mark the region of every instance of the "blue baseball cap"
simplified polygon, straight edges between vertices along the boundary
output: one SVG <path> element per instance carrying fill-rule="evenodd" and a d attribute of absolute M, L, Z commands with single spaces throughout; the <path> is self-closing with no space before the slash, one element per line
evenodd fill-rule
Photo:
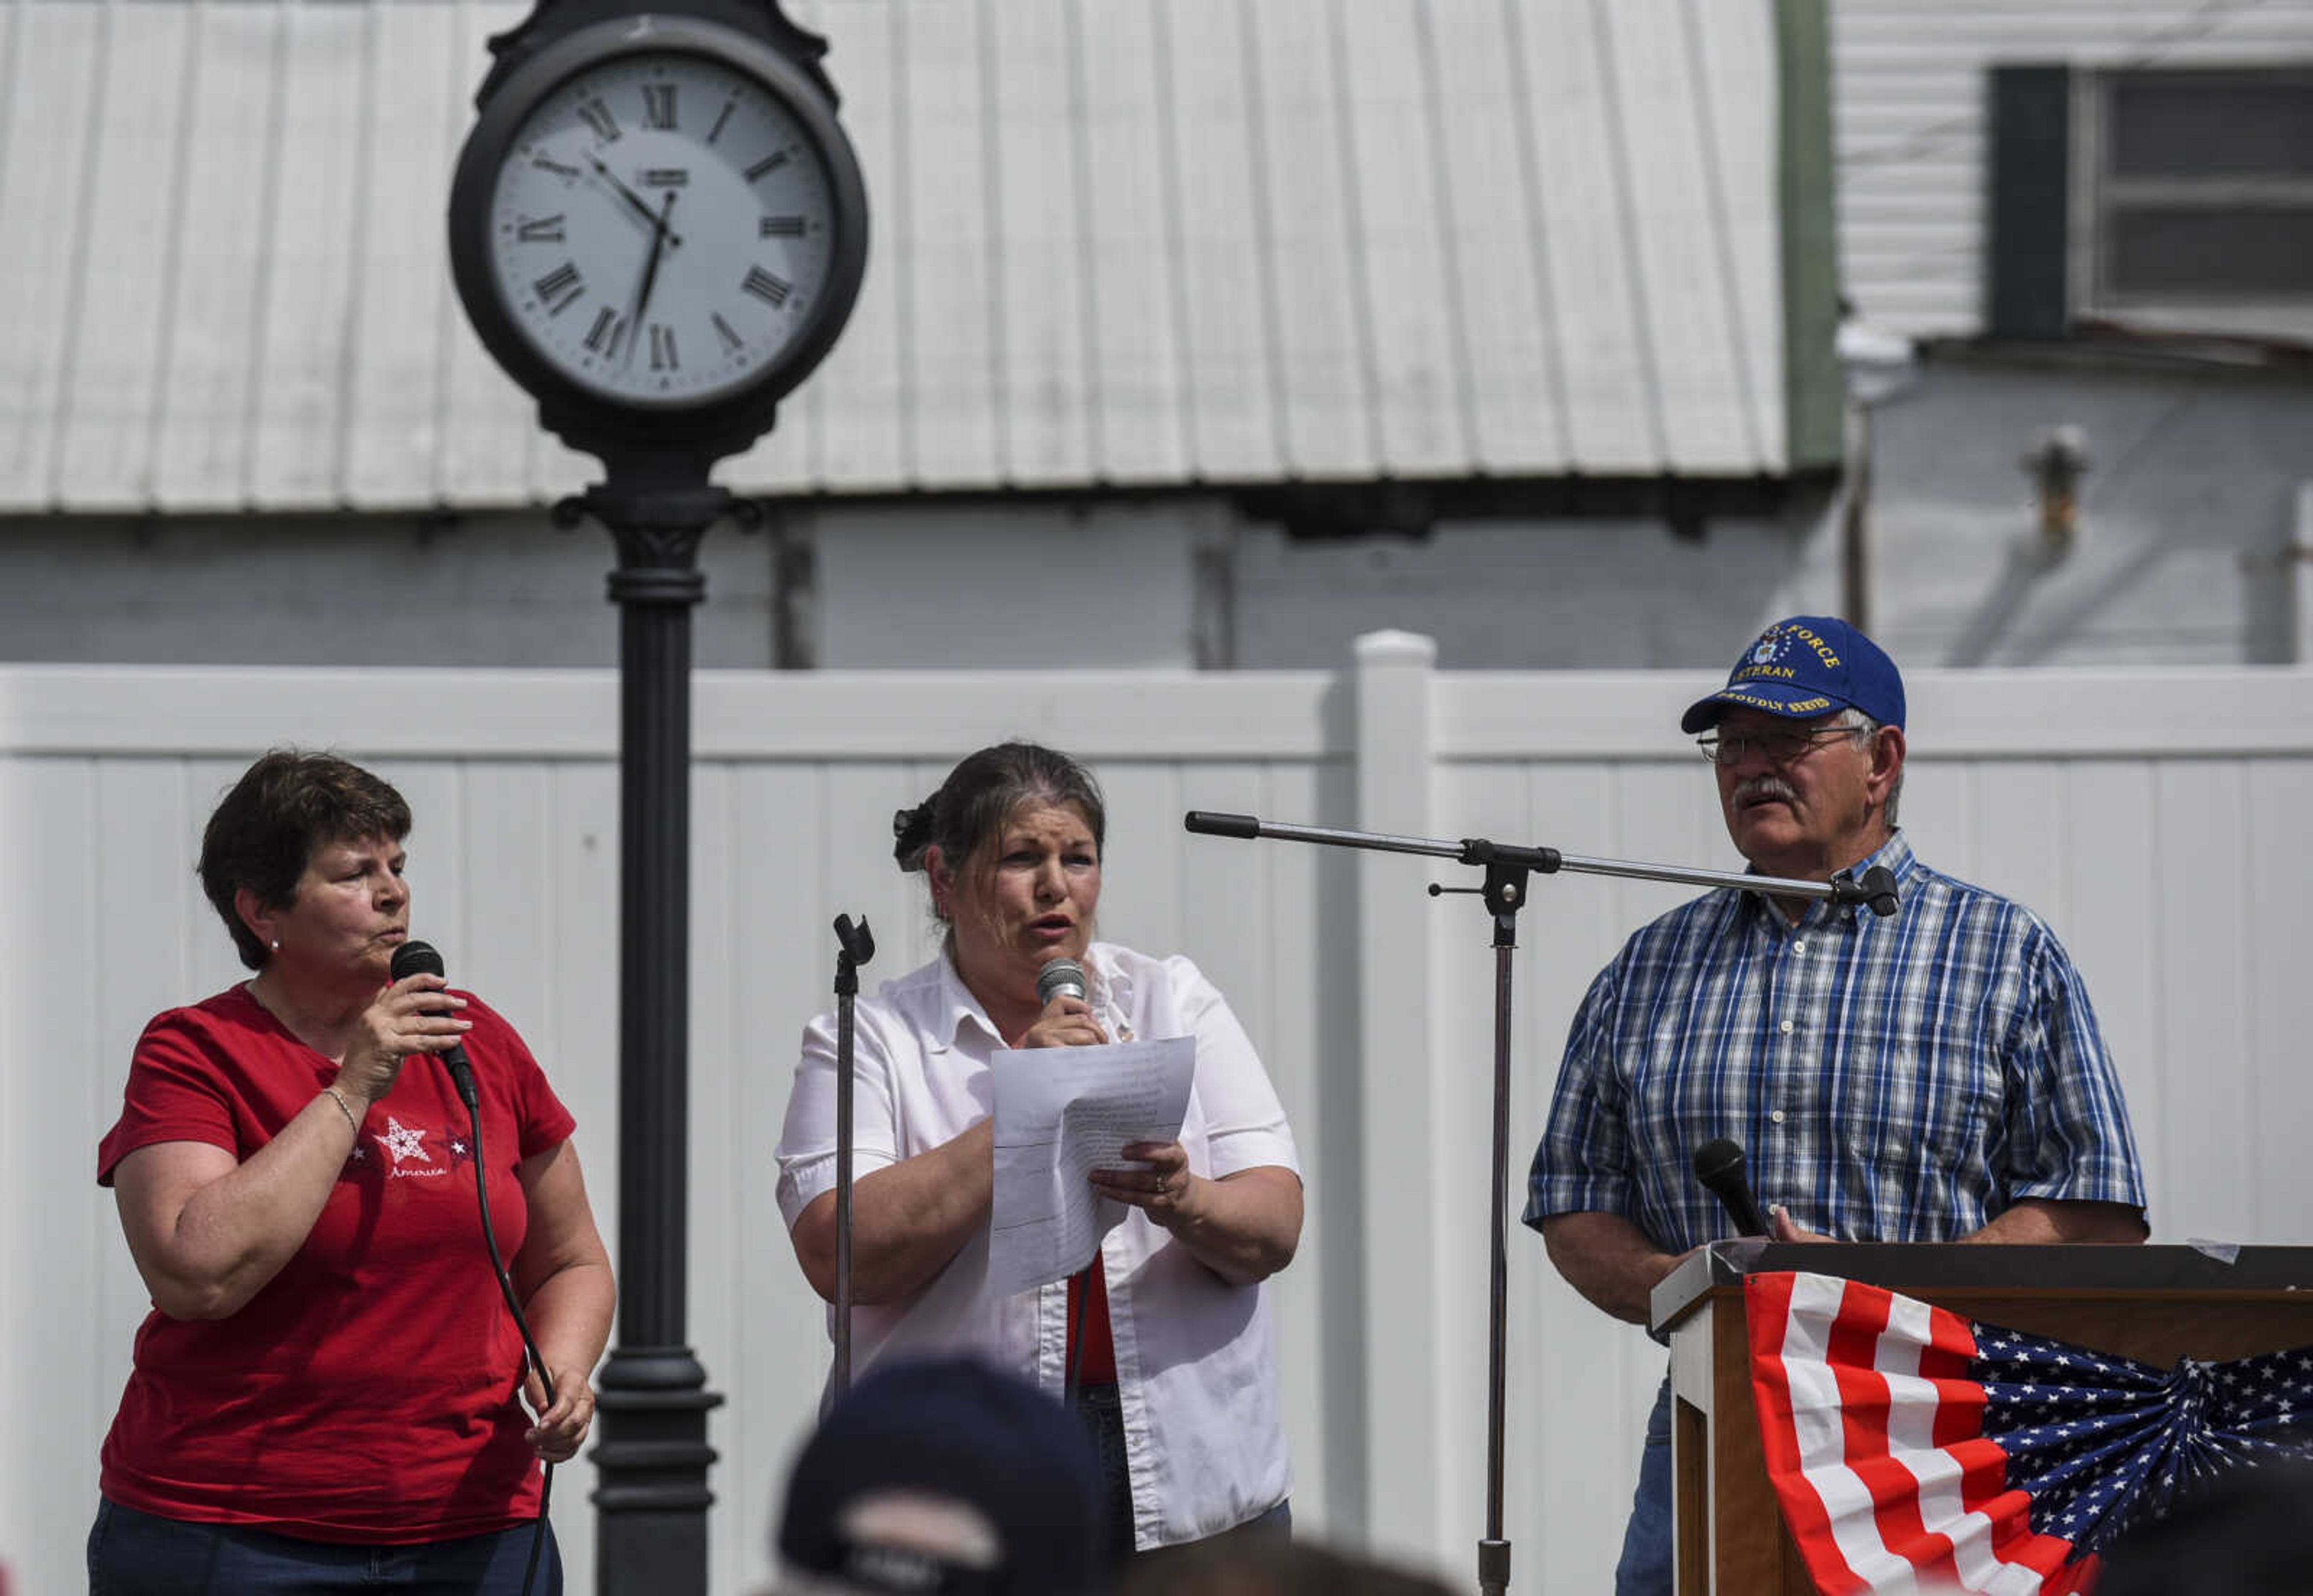
<path fill-rule="evenodd" d="M 1051 1397 L 1016 1377 L 967 1356 L 886 1364 L 870 1372 L 833 1404 L 794 1464 L 776 1544 L 787 1565 L 804 1574 L 831 1576 L 846 1590 L 906 1593 L 933 1591 L 985 1596 L 1095 1596 L 1109 1583 L 1100 1460 L 1086 1423 Z M 994 1531 L 993 1557 L 961 1559 L 893 1541 L 859 1519 L 854 1508 L 895 1493 L 954 1504 Z"/>
<path fill-rule="evenodd" d="M 1682 716 L 1682 731 L 1694 734 L 1715 725 L 1728 707 L 1750 708 L 1789 718 L 1807 720 L 1852 706 L 1882 725 L 1904 726 L 1906 702 L 1901 678 L 1894 662 L 1871 639 L 1845 621 L 1833 617 L 1799 616 L 1773 622 L 1749 645 L 1730 671 L 1725 688 L 1693 704 Z"/>

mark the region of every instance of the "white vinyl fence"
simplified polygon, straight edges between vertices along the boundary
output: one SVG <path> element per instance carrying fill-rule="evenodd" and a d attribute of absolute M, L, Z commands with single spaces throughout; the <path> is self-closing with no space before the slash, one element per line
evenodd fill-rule
<path fill-rule="evenodd" d="M 1423 640 L 1380 634 L 1339 674 L 700 675 L 695 715 L 690 1333 L 718 1391 L 712 1590 L 735 1596 L 765 1577 L 776 1495 L 827 1367 L 823 1311 L 794 1266 L 772 1198 L 772 1156 L 800 1025 L 830 1001 L 835 914 L 867 914 L 882 943 L 868 986 L 929 956 L 920 887 L 890 864 L 890 814 L 927 794 L 959 753 L 1007 734 L 1033 736 L 1088 758 L 1112 801 L 1103 931 L 1116 941 L 1194 955 L 1232 996 L 1276 1079 L 1304 1148 L 1310 1197 L 1302 1254 L 1276 1285 L 1302 1527 L 1426 1562 L 1466 1586 L 1482 1521 L 1491 954 L 1478 901 L 1423 891 L 1471 873 L 1419 859 L 1186 836 L 1187 808 L 1424 836 L 1486 836 L 1612 857 L 1729 866 L 1709 772 L 1675 730 L 1680 707 L 1712 682 L 1693 675 L 1438 673 Z M 221 790 L 259 750 L 282 742 L 336 748 L 389 776 L 413 803 L 414 926 L 524 1032 L 571 1106 L 603 1232 L 616 1242 L 617 686 L 610 674 L 7 668 L 0 675 L 0 1558 L 29 1596 L 76 1590 L 96 1463 L 145 1301 L 92 1165 L 144 1021 L 242 974 L 191 873 L 200 828 Z M 1922 856 L 2036 907 L 2078 955 L 2123 1066 L 2163 1238 L 2303 1242 L 2313 1202 L 2313 1077 L 2299 1055 L 2313 1027 L 2313 986 L 2298 969 L 2313 940 L 2313 674 L 2229 671 L 1922 673 L 1912 682 L 1913 766 L 1903 815 Z M 1607 1588 L 1660 1350 L 1575 1298 L 1522 1229 L 1512 1235 L 1508 1499 L 1516 1591 L 1585 1593 Z M 1684 895 L 1674 888 L 1573 876 L 1537 880 L 1517 958 L 1514 1189 L 1522 1180 L 1572 1004 L 1624 934 Z M 573 1591 L 593 1589 L 592 1469 L 576 1464 L 555 1493 Z"/>

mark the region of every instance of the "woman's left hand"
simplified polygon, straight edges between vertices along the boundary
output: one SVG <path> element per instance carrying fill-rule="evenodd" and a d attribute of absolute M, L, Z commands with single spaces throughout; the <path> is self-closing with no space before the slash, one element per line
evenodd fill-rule
<path fill-rule="evenodd" d="M 1121 1150 L 1122 1156 L 1135 1162 L 1137 1167 L 1126 1169 L 1097 1169 L 1090 1172 L 1090 1182 L 1101 1195 L 1141 1209 L 1154 1223 L 1166 1229 L 1194 1217 L 1205 1182 L 1189 1169 L 1186 1149 L 1176 1141 L 1163 1144 L 1148 1143 L 1127 1144 Z"/>
<path fill-rule="evenodd" d="M 588 1434 L 596 1400 L 583 1368 L 555 1371 L 555 1402 L 546 1407 L 544 1387 L 534 1370 L 525 1371 L 524 1395 L 538 1420 L 523 1437 L 541 1459 L 549 1463 L 563 1463 L 576 1454 Z"/>

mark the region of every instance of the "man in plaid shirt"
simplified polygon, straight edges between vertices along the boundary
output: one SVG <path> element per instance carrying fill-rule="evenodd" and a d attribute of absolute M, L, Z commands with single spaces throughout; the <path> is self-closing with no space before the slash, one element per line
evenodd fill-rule
<path fill-rule="evenodd" d="M 1820 900 L 1715 890 L 1642 927 L 1595 980 L 1573 1023 L 1546 1127 L 1533 1162 L 1525 1221 L 1541 1231 L 1552 1264 L 1587 1299 L 1615 1317 L 1646 1325 L 1650 1291 L 1687 1251 L 1733 1229 L 1691 1170 L 1693 1150 L 1719 1136 L 1740 1143 L 1777 1241 L 2036 1242 L 2143 1241 L 2145 1196 L 2122 1093 L 2080 978 L 2054 936 L 2027 909 L 1919 863 L 1895 825 L 1905 749 L 1902 679 L 1885 652 L 1842 620 L 1802 615 L 1770 626 L 1737 662 L 1725 688 L 1692 706 L 1682 721 L 1714 764 L 1724 817 L 1735 845 L 1758 874 L 1818 881 L 1884 865 L 1895 878 L 1901 908 L 1889 919 Z M 1666 1596 L 1672 1587 L 1668 1382 L 1650 1418 L 1635 1504 L 1617 1574 L 1617 1596 Z"/>

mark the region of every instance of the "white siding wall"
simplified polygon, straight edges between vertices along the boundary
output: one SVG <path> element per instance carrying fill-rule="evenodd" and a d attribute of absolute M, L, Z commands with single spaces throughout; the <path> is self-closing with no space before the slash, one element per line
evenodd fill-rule
<path fill-rule="evenodd" d="M 1864 318 L 1910 336 L 1970 335 L 1982 329 L 1986 237 L 1983 205 L 1987 150 L 1986 83 L 1990 67 L 2004 63 L 2068 63 L 2083 66 L 2255 65 L 2313 57 L 2312 0 L 1832 0 L 1834 84 L 1840 238 L 1844 287 Z"/>
<path fill-rule="evenodd" d="M 1016 732 L 1076 750 L 1096 764 L 1113 801 L 1104 929 L 1125 942 L 1191 952 L 1217 974 L 1247 1020 L 1304 1142 L 1312 1196 L 1303 1255 L 1277 1285 L 1300 1516 L 1315 1534 L 1371 1538 L 1465 1580 L 1482 1521 L 1491 957 L 1475 900 L 1424 897 L 1422 862 L 1184 836 L 1189 806 L 1441 836 L 1491 835 L 1602 855 L 1727 864 L 1707 774 L 1669 728 L 1705 679 L 1689 674 L 1446 675 L 1403 641 L 1368 645 L 1361 671 L 1308 674 L 707 675 L 699 682 L 695 800 L 691 1333 L 717 1390 L 714 1590 L 734 1596 L 762 1574 L 771 1502 L 826 1365 L 822 1316 L 790 1263 L 771 1197 L 770 1161 L 798 1026 L 826 1000 L 835 912 L 867 913 L 883 944 L 869 980 L 898 975 L 927 952 L 919 901 L 887 861 L 890 811 L 925 794 L 959 750 Z M 216 794 L 256 750 L 280 741 L 338 746 L 395 779 L 412 801 L 418 925 L 529 1036 L 576 1112 L 600 1218 L 615 1237 L 616 689 L 607 674 L 12 670 L 0 680 L 0 1553 L 27 1592 L 71 1590 L 94 1490 L 94 1460 L 145 1302 L 92 1162 L 144 1019 L 239 975 L 190 873 L 199 828 Z M 2313 995 L 2293 969 L 2312 937 L 2312 678 L 2300 671 L 2078 672 L 1916 674 L 1907 821 L 1924 856 L 2038 908 L 2079 955 L 2123 1066 L 2164 1238 L 2303 1241 L 2313 1179 L 2299 1146 L 2313 1099 L 2295 1040 L 2313 1030 Z M 1575 1299 L 1523 1232 L 1512 1241 L 1510 1513 L 1519 1590 L 1587 1593 L 1605 1587 L 1660 1351 Z M 1540 884 L 1521 927 L 1513 1177 L 1522 1176 L 1572 1003 L 1622 935 L 1678 890 L 1569 876 Z M 590 1466 L 578 1465 L 555 1494 L 576 1591 L 591 1588 Z"/>

